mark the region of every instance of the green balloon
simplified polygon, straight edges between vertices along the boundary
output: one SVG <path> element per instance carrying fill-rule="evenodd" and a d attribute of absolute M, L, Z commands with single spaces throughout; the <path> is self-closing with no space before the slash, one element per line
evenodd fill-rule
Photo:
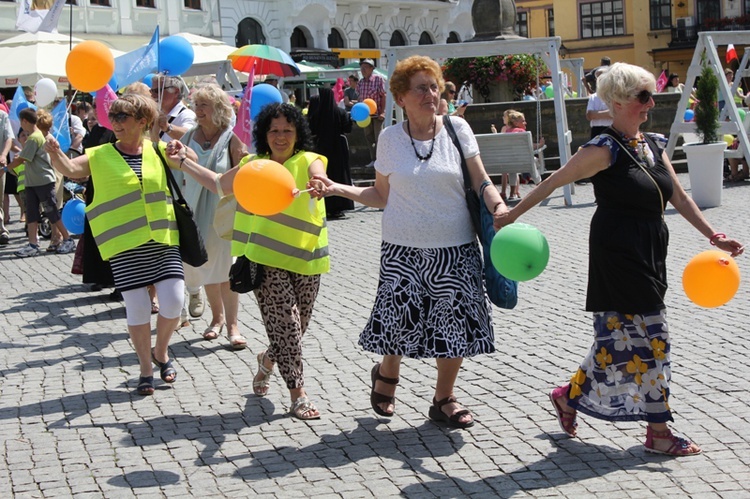
<path fill-rule="evenodd" d="M 744 122 L 746 114 L 746 111 L 743 109 L 738 109 L 738 112 L 740 119 Z"/>
<path fill-rule="evenodd" d="M 540 275 L 547 265 L 549 258 L 549 247 L 545 236 L 537 229 L 531 225 L 520 223 L 514 223 L 503 228 L 495 234 L 491 246 L 491 261 L 500 274 L 510 279 L 518 281 L 528 281 Z"/>
<path fill-rule="evenodd" d="M 552 98 L 554 95 L 554 88 L 551 84 L 547 86 L 544 91 L 545 95 L 549 98 Z"/>

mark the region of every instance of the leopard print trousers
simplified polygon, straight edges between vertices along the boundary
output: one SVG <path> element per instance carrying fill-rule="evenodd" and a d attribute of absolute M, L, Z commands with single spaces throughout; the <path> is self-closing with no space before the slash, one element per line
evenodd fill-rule
<path fill-rule="evenodd" d="M 277 268 L 264 266 L 265 275 L 261 284 L 254 292 L 265 326 L 269 342 L 267 354 L 270 360 L 278 366 L 280 374 L 289 389 L 300 388 L 304 386 L 302 355 L 302 339 L 311 318 L 321 279 L 321 275 L 303 275 Z"/>

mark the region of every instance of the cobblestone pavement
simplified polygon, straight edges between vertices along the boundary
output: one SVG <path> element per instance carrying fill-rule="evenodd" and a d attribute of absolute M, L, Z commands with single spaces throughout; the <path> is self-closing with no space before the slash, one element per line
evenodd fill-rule
<path fill-rule="evenodd" d="M 526 497 L 750 497 L 750 343 L 747 326 L 750 288 L 745 284 L 728 306 L 704 310 L 688 302 L 680 286 L 681 272 L 689 258 L 711 246 L 671 208 L 665 215 L 671 230 L 669 307 L 673 344 L 672 406 L 677 428 L 703 446 L 703 455 L 678 459 L 648 455 L 642 448 L 645 431 L 643 423 L 609 423 L 582 416 L 578 439 L 564 439 L 554 418 L 547 392 L 572 374 L 591 343 L 591 318 L 584 308 L 588 222 L 594 209 L 591 185 L 576 187 L 575 206 L 565 208 L 560 191 L 522 219 L 544 231 L 552 248 L 549 266 L 539 278 L 521 285 L 519 306 L 513 311 L 494 310 L 497 353 L 465 361 L 456 395 L 475 413 L 477 424 L 466 432 L 433 425 L 426 417 L 435 375 L 434 361 L 404 361 L 396 417 L 390 420 L 376 418 L 369 405 L 369 372 L 376 358 L 357 347 L 358 335 L 368 316 L 377 284 L 380 212 L 364 208 L 330 224 L 332 272 L 324 277 L 314 317 L 304 343 L 306 387 L 324 417 L 308 423 L 289 418 L 288 393 L 277 374 L 266 398 L 252 396 L 251 381 L 266 339 L 253 297 L 241 296 L 241 329 L 250 342 L 247 351 L 231 352 L 226 337 L 209 343 L 200 339 L 208 314 L 174 335 L 170 350 L 178 370 L 178 382 L 170 386 L 158 381 L 153 398 L 133 394 L 138 377 L 137 361 L 127 335 L 122 303 L 107 301 L 107 291 L 91 292 L 69 273 L 73 255 L 50 254 L 19 260 L 12 255 L 23 243 L 15 209 L 11 244 L 0 248 L 0 294 L 4 308 L 0 322 L 0 440 L 4 448 L 0 472 L 0 497 L 312 497 Z M 723 207 L 704 211 L 716 228 L 750 243 L 750 183 L 725 188 Z M 737 259 L 742 272 L 750 276 L 750 258 Z"/>

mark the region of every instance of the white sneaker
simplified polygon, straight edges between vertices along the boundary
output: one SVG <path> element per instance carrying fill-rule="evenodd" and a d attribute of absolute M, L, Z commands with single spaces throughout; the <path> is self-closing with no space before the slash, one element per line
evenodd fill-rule
<path fill-rule="evenodd" d="M 201 317 L 204 312 L 204 303 L 200 290 L 198 293 L 189 295 L 189 302 L 188 309 L 190 316 L 194 318 Z"/>
<path fill-rule="evenodd" d="M 76 245 L 75 241 L 71 238 L 63 241 L 58 247 L 56 251 L 57 254 L 65 254 L 70 253 L 75 251 Z"/>
<path fill-rule="evenodd" d="M 33 246 L 29 243 L 28 245 L 17 251 L 14 254 L 18 257 L 22 258 L 36 256 L 42 253 L 38 246 Z"/>

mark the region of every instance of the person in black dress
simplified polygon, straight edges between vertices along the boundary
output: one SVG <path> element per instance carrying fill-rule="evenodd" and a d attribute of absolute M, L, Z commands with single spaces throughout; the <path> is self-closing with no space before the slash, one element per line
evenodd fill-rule
<path fill-rule="evenodd" d="M 613 123 L 608 129 L 588 143 L 561 168 L 539 185 L 502 219 L 496 221 L 496 229 L 516 221 L 522 214 L 549 196 L 556 188 L 590 176 L 593 185 L 597 208 L 591 221 L 589 241 L 589 271 L 586 309 L 594 313 L 594 344 L 570 382 L 551 391 L 550 396 L 561 429 L 570 437 L 576 437 L 576 411 L 608 421 L 647 421 L 646 447 L 647 452 L 677 456 L 695 455 L 702 449 L 686 438 L 673 434 L 666 423 L 673 420 L 669 405 L 670 343 L 664 298 L 667 289 L 666 270 L 668 231 L 663 215 L 667 201 L 713 245 L 736 256 L 743 253 L 743 244 L 714 230 L 682 187 L 665 153 L 663 136 L 640 133 L 639 128 L 654 105 L 655 79 L 651 73 L 639 67 L 618 62 L 598 78 L 597 91 L 612 113 Z"/>
<path fill-rule="evenodd" d="M 327 176 L 333 181 L 341 184 L 352 185 L 349 161 L 349 151 L 348 142 L 345 134 L 352 132 L 352 122 L 348 112 L 336 105 L 333 90 L 326 88 L 320 88 L 318 96 L 311 97 L 308 118 L 311 131 L 314 136 L 314 151 L 328 158 Z M 325 200 L 327 219 L 339 219 L 345 216 L 343 212 L 354 208 L 353 201 L 340 197 L 327 197 Z"/>

